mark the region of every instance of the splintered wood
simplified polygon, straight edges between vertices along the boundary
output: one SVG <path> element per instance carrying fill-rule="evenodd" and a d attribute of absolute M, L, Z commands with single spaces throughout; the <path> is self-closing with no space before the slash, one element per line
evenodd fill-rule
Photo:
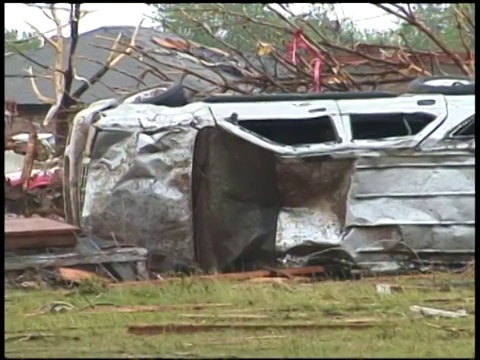
<path fill-rule="evenodd" d="M 104 278 L 94 273 L 88 271 L 77 269 L 62 267 L 58 269 L 59 275 L 62 280 L 77 284 L 89 280 L 94 280 L 106 282 L 109 282 L 109 279 Z"/>
<path fill-rule="evenodd" d="M 165 285 L 173 282 L 190 281 L 210 281 L 221 280 L 244 281 L 259 281 L 253 279 L 270 278 L 275 279 L 277 283 L 279 278 L 294 280 L 296 276 L 302 276 L 304 277 L 319 274 L 323 274 L 325 270 L 322 266 L 308 266 L 306 267 L 279 269 L 270 268 L 267 270 L 262 270 L 245 272 L 216 274 L 210 275 L 198 275 L 185 278 L 178 277 L 166 278 L 162 280 L 157 280 L 137 282 L 127 282 L 115 284 L 111 284 L 111 286 L 133 286 L 156 285 Z"/>

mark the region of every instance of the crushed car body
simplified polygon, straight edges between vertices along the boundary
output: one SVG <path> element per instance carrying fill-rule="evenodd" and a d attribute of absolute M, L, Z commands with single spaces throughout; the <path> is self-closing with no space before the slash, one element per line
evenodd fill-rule
<path fill-rule="evenodd" d="M 75 118 L 65 156 L 64 191 L 67 219 L 98 238 L 145 247 L 156 265 L 165 272 L 183 264 L 210 272 L 231 271 L 279 261 L 299 265 L 321 264 L 366 269 L 379 272 L 429 268 L 433 266 L 464 266 L 475 255 L 475 114 L 474 95 L 357 93 L 218 97 L 176 107 L 149 104 L 145 97 L 137 101 L 102 100 L 81 111 Z"/>

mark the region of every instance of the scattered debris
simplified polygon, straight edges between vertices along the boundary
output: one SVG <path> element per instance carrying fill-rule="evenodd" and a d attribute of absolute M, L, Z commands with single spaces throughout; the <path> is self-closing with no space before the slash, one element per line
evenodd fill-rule
<path fill-rule="evenodd" d="M 27 290 L 36 290 L 40 289 L 40 285 L 38 282 L 30 281 L 25 281 L 21 283 L 20 284 L 20 288 Z"/>
<path fill-rule="evenodd" d="M 382 294 L 390 294 L 394 292 L 403 292 L 409 290 L 419 291 L 426 292 L 430 292 L 434 290 L 445 292 L 449 292 L 456 288 L 461 288 L 475 286 L 475 281 L 466 281 L 456 282 L 452 281 L 446 282 L 438 282 L 432 281 L 432 283 L 420 283 L 414 286 L 409 286 L 394 284 L 383 283 L 375 284 L 376 289 L 377 293 Z"/>
<path fill-rule="evenodd" d="M 270 277 L 254 278 L 246 280 L 248 283 L 269 284 L 276 284 L 283 285 L 287 283 L 309 283 L 313 281 L 310 278 L 306 277 L 297 276 L 295 277 L 290 278 L 278 277 Z"/>
<path fill-rule="evenodd" d="M 448 298 L 430 298 L 422 299 L 422 302 L 431 303 L 445 303 L 458 302 L 473 303 L 475 302 L 475 298 L 469 297 L 450 297 L 452 298 L 446 297 Z"/>
<path fill-rule="evenodd" d="M 73 252 L 53 254 L 47 254 L 16 256 L 11 256 L 5 257 L 5 271 L 22 270 L 32 268 L 55 268 L 82 265 L 91 264 L 98 264 L 120 262 L 125 263 L 146 261 L 147 251 L 141 248 L 115 248 L 113 249 L 101 250 L 95 253 L 83 254 L 77 252 Z M 144 274 L 145 278 L 149 278 Z"/>
<path fill-rule="evenodd" d="M 450 327 L 442 325 L 434 324 L 426 322 L 425 323 L 426 325 L 437 329 L 444 330 L 448 332 L 455 333 L 463 333 L 470 334 L 472 333 L 469 329 L 459 328 Z"/>
<path fill-rule="evenodd" d="M 7 342 L 19 341 L 23 341 L 42 340 L 48 338 L 53 338 L 57 339 L 59 338 L 71 340 L 77 340 L 81 339 L 77 336 L 68 336 L 56 334 L 47 334 L 38 333 L 34 334 L 28 334 L 9 336 L 5 337 L 4 341 Z"/>
<path fill-rule="evenodd" d="M 53 134 L 47 133 L 37 133 L 36 127 L 30 122 L 28 132 L 17 134 L 5 139 L 5 211 L 20 216 L 30 216 L 34 214 L 47 217 L 54 216 L 64 217 L 63 210 L 62 168 L 60 159 L 55 157 L 55 147 Z"/>
<path fill-rule="evenodd" d="M 75 241 L 74 246 L 65 247 L 52 247 L 47 243 L 45 248 L 37 247 L 33 249 L 21 248 L 5 252 L 4 267 L 7 274 L 6 281 L 9 285 L 16 286 L 26 281 L 42 283 L 57 286 L 86 285 L 96 283 L 103 286 L 110 282 L 146 280 L 150 278 L 147 269 L 147 250 L 143 248 L 106 244 L 99 240 L 70 233 L 78 228 L 57 222 L 52 226 L 52 220 L 38 218 L 32 219 L 9 219 L 5 222 L 38 223 L 44 224 L 43 228 L 38 225 L 37 230 L 25 227 L 15 227 L 17 239 L 26 234 L 32 239 L 31 244 L 38 240 L 34 236 L 35 231 L 41 234 L 42 229 L 46 233 L 50 232 L 52 238 L 55 233 L 67 232 L 64 236 L 69 236 Z M 54 241 L 44 236 L 50 243 Z"/>
<path fill-rule="evenodd" d="M 263 319 L 267 319 L 271 317 L 271 316 L 263 314 L 179 314 L 178 316 L 180 317 L 196 319 L 225 319 L 240 320 Z"/>
<path fill-rule="evenodd" d="M 67 281 L 78 284 L 86 280 L 98 280 L 104 282 L 109 282 L 109 280 L 105 278 L 99 276 L 95 273 L 83 270 L 70 268 L 61 267 L 58 269 L 61 280 Z"/>
<path fill-rule="evenodd" d="M 203 304 L 199 303 L 200 304 L 173 304 L 151 305 L 122 306 L 108 307 L 104 307 L 92 308 L 88 311 L 95 312 L 101 312 L 105 311 L 112 312 L 128 313 L 141 312 L 152 312 L 169 311 L 179 309 L 184 309 L 201 310 L 213 308 L 220 308 L 229 307 L 233 305 L 229 303 L 213 303 L 209 304 L 207 303 Z"/>
<path fill-rule="evenodd" d="M 61 301 L 54 301 L 49 304 L 34 312 L 25 314 L 26 318 L 27 317 L 46 314 L 56 314 L 68 312 L 73 310 L 77 310 L 79 309 L 75 306 L 67 302 Z"/>
<path fill-rule="evenodd" d="M 392 292 L 392 288 L 390 284 L 376 284 L 376 289 L 377 293 L 382 294 L 391 294 Z"/>
<path fill-rule="evenodd" d="M 245 281 L 251 281 L 252 279 L 267 278 L 273 277 L 278 279 L 278 275 L 285 276 L 287 279 L 294 276 L 310 276 L 324 273 L 324 268 L 321 266 L 306 266 L 308 267 L 303 267 L 284 269 L 276 269 L 264 270 L 245 272 L 225 273 L 209 275 L 198 275 L 187 277 L 176 277 L 164 278 L 161 280 L 154 280 L 146 282 L 127 282 L 116 284 L 112 284 L 112 286 L 133 286 L 156 285 L 161 285 L 173 282 L 179 282 L 188 280 L 191 281 L 213 281 L 222 280 Z"/>
<path fill-rule="evenodd" d="M 172 304 L 150 305 L 117 306 L 110 304 L 107 305 L 103 304 L 91 304 L 80 309 L 73 307 L 68 308 L 71 310 L 75 309 L 79 311 L 93 313 L 107 312 L 114 313 L 130 313 L 153 312 L 171 311 L 180 309 L 201 310 L 213 308 L 223 308 L 233 306 L 229 303 L 220 303 L 204 304 L 198 303 L 200 304 Z M 33 316 L 51 313 L 52 304 L 36 312 L 27 314 L 24 316 Z M 56 306 L 64 304 L 68 307 L 69 303 L 59 302 L 55 302 Z"/>
<path fill-rule="evenodd" d="M 424 316 L 437 317 L 454 318 L 467 317 L 468 315 L 466 311 L 465 310 L 451 311 L 444 310 L 426 307 L 414 305 L 414 306 L 409 307 L 412 312 L 420 314 Z"/>
<path fill-rule="evenodd" d="M 266 335 L 262 336 L 248 336 L 240 338 L 234 338 L 226 340 L 226 339 L 220 341 L 216 340 L 212 341 L 202 341 L 202 346 L 209 345 L 220 345 L 241 344 L 245 342 L 246 341 L 251 341 L 274 340 L 278 340 L 286 338 L 286 336 L 284 335 Z M 187 347 L 191 347 L 196 345 L 198 344 L 190 343 L 184 343 L 183 345 Z"/>
<path fill-rule="evenodd" d="M 77 309 L 75 306 L 67 302 L 61 301 L 54 301 L 56 302 L 52 302 L 49 306 L 49 310 L 47 310 L 51 313 L 62 313 L 70 311 Z"/>

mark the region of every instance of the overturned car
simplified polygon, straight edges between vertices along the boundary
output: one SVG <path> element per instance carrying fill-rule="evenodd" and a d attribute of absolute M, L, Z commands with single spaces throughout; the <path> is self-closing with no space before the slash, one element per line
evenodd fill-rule
<path fill-rule="evenodd" d="M 247 268 L 277 261 L 301 265 L 317 264 L 365 268 L 374 271 L 393 271 L 434 266 L 464 266 L 475 255 L 475 106 L 474 85 L 437 91 L 419 91 L 401 95 L 381 92 L 264 95 L 246 96 L 217 96 L 189 104 L 180 85 L 159 96 L 134 96 L 123 101 L 101 100 L 76 115 L 65 155 L 64 190 L 67 219 L 101 240 L 142 246 L 148 249 L 155 267 L 168 271 L 179 264 L 196 266 L 207 272 L 222 272 Z"/>

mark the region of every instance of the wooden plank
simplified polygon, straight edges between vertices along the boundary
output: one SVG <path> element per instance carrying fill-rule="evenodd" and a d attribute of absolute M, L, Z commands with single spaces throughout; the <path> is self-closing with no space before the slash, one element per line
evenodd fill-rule
<path fill-rule="evenodd" d="M 279 323 L 261 324 L 231 323 L 229 324 L 191 324 L 179 323 L 140 325 L 134 325 L 128 326 L 128 333 L 138 335 L 156 335 L 168 333 L 189 333 L 213 331 L 238 330 L 264 330 L 269 329 L 282 330 L 316 330 L 327 329 L 331 330 L 338 329 L 363 329 L 377 326 L 381 323 L 376 318 L 368 321 L 348 322 L 350 321 L 340 322 L 335 322 L 322 324 L 306 322 L 308 323 L 277 324 Z"/>
<path fill-rule="evenodd" d="M 73 233 L 79 230 L 79 228 L 70 224 L 46 218 L 34 217 L 36 218 L 23 218 L 5 219 L 5 236 L 8 237 L 32 236 L 45 235 L 66 234 Z"/>

